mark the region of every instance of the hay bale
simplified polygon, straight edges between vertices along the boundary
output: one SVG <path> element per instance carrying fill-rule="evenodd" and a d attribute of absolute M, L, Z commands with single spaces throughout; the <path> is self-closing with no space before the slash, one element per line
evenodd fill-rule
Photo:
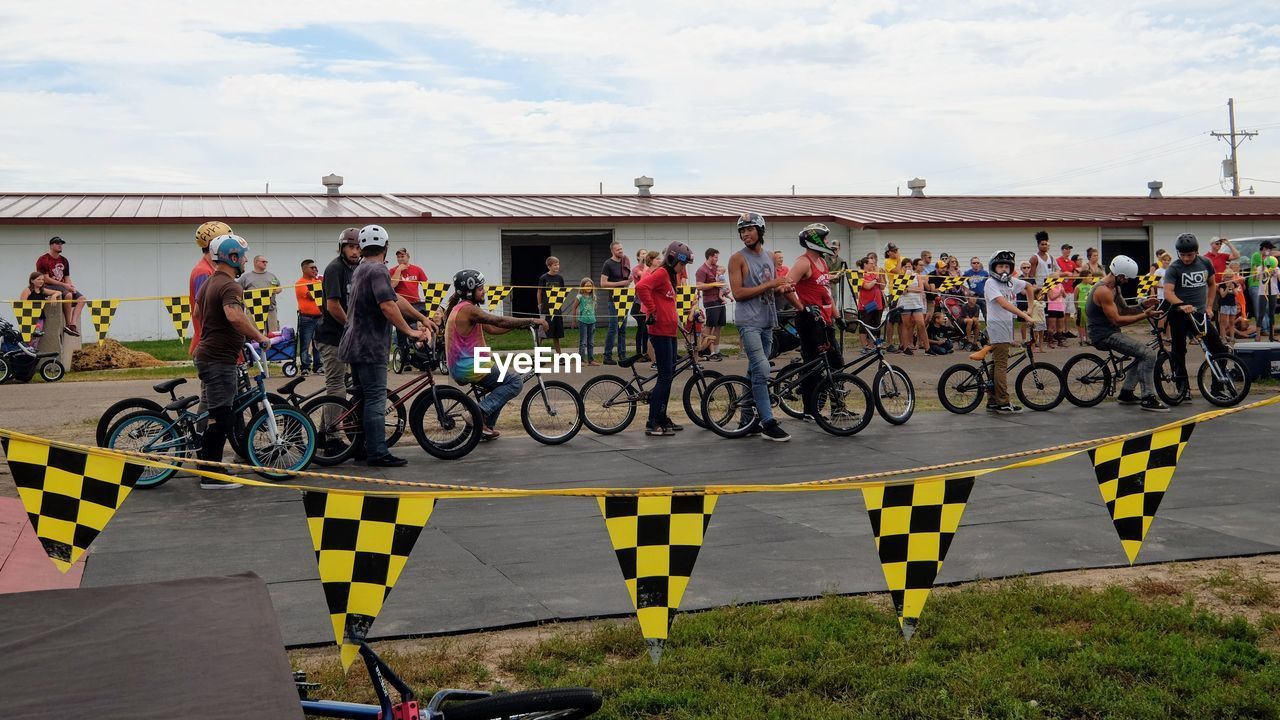
<path fill-rule="evenodd" d="M 74 353 L 72 360 L 72 371 L 87 371 L 132 368 L 159 367 L 167 364 L 146 353 L 129 349 L 112 339 L 103 339 L 95 344 L 86 346 Z"/>

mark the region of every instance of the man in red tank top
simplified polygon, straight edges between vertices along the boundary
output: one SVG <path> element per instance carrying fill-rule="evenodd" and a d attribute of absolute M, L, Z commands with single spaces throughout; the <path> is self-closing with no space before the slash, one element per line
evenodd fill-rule
<path fill-rule="evenodd" d="M 796 327 L 800 337 L 802 359 L 807 362 L 817 358 L 825 352 L 833 369 L 843 366 L 843 359 L 835 341 L 834 322 L 835 305 L 829 290 L 828 268 L 823 255 L 835 254 L 827 239 L 830 230 L 824 224 L 817 223 L 806 226 L 799 234 L 799 243 L 805 252 L 791 264 L 787 278 L 795 290 L 787 295 L 788 299 L 797 310 Z M 806 419 L 813 417 L 815 410 L 814 391 L 822 377 L 821 373 L 811 373 L 801 384 Z"/>

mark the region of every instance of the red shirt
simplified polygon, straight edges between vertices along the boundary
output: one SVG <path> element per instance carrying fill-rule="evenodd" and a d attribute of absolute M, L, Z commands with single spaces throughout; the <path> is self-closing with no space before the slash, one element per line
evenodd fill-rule
<path fill-rule="evenodd" d="M 193 309 L 192 318 L 192 338 L 189 351 L 194 358 L 196 348 L 201 337 L 202 322 L 199 313 L 194 310 L 194 299 L 198 297 L 198 292 L 208 278 L 215 272 L 203 255 L 193 268 L 189 277 L 189 296 L 192 300 Z"/>
<path fill-rule="evenodd" d="M 428 281 L 424 270 L 418 266 L 410 264 L 403 267 L 400 277 L 394 288 L 396 293 L 411 303 L 422 302 L 420 282 Z"/>
<path fill-rule="evenodd" d="M 825 261 L 819 257 L 810 259 L 811 267 L 809 275 L 796 283 L 795 290 L 803 306 L 816 305 L 820 307 L 823 318 L 828 324 L 832 323 L 834 318 L 834 303 L 829 291 L 828 267 Z"/>
<path fill-rule="evenodd" d="M 857 303 L 859 308 L 865 309 L 868 304 L 874 300 L 880 309 L 884 309 L 883 290 L 879 282 L 879 274 L 871 271 L 864 271 L 862 278 L 863 278 L 858 289 Z M 866 286 L 871 282 L 876 282 L 875 286 L 869 289 Z"/>
<path fill-rule="evenodd" d="M 1230 259 L 1229 253 L 1213 252 L 1206 252 L 1202 256 L 1210 261 L 1214 269 L 1216 281 L 1220 282 Z"/>
<path fill-rule="evenodd" d="M 636 285 L 636 293 L 644 312 L 654 315 L 655 321 L 646 326 L 648 333 L 655 336 L 674 337 L 678 336 L 675 294 L 668 271 L 649 271 Z"/>
<path fill-rule="evenodd" d="M 46 253 L 38 258 L 36 262 L 36 270 L 46 275 L 51 279 L 57 282 L 63 282 L 65 277 L 70 276 L 70 264 L 64 255 L 56 258 L 51 253 Z"/>
<path fill-rule="evenodd" d="M 1058 268 L 1061 272 L 1065 272 L 1074 275 L 1078 269 L 1076 263 L 1069 259 L 1059 256 L 1056 260 Z M 1074 281 L 1063 281 L 1062 285 L 1069 294 L 1074 291 Z"/>
<path fill-rule="evenodd" d="M 714 284 L 719 282 L 718 277 L 721 271 L 719 267 L 710 265 L 704 263 L 696 272 L 696 282 L 700 284 Z M 721 303 L 721 295 L 722 289 L 718 287 L 703 289 L 703 298 L 705 303 L 712 304 Z"/>

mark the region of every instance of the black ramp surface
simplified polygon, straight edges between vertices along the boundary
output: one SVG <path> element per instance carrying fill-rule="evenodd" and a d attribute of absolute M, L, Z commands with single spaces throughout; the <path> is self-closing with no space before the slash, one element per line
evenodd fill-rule
<path fill-rule="evenodd" d="M 0 614 L 6 631 L 0 638 L 0 716 L 8 720 L 63 718 L 92 718 L 96 720 L 132 720 L 192 718 L 207 720 L 303 718 L 274 611 L 264 582 L 253 573 L 228 577 L 206 577 L 155 583 L 0 595 Z"/>

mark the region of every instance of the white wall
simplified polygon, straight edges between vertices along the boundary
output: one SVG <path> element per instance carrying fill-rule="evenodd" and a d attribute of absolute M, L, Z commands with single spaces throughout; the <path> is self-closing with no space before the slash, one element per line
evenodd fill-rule
<path fill-rule="evenodd" d="M 1212 238 L 1222 236 L 1233 238 L 1267 235 L 1280 235 L 1280 221 L 1260 221 L 1258 222 L 1159 222 L 1152 225 L 1152 235 L 1156 249 L 1163 248 L 1173 253 L 1174 242 L 1178 235 L 1189 232 L 1196 235 L 1201 245 L 1201 252 L 1207 251 L 1209 242 Z"/>

